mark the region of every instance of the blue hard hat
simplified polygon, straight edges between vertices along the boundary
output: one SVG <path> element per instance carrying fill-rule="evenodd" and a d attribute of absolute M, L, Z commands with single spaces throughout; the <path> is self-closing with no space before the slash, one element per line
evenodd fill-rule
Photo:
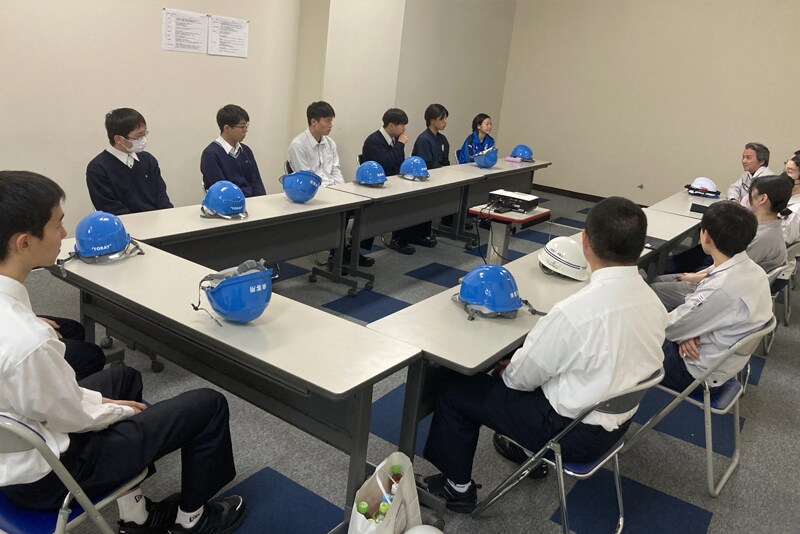
<path fill-rule="evenodd" d="M 384 169 L 380 164 L 374 161 L 366 161 L 359 166 L 355 175 L 355 182 L 366 185 L 377 186 L 382 186 L 387 181 Z"/>
<path fill-rule="evenodd" d="M 411 156 L 403 161 L 401 165 L 399 174 L 404 178 L 412 180 L 417 179 L 427 179 L 430 175 L 426 163 L 421 157 L 415 156 Z"/>
<path fill-rule="evenodd" d="M 126 231 L 122 222 L 116 215 L 101 211 L 95 211 L 82 219 L 77 225 L 75 235 L 75 251 L 80 258 L 94 258 L 113 255 L 125 250 L 131 240 L 130 236 Z"/>
<path fill-rule="evenodd" d="M 497 163 L 498 159 L 498 151 L 496 147 L 493 147 L 482 152 L 475 154 L 474 158 L 473 158 L 478 167 L 483 168 L 491 168 Z"/>
<path fill-rule="evenodd" d="M 523 144 L 517 144 L 513 149 L 510 155 L 512 157 L 516 157 L 520 158 L 524 160 L 528 160 L 533 161 L 534 158 L 532 149 L 528 146 Z"/>
<path fill-rule="evenodd" d="M 517 285 L 512 274 L 504 267 L 492 264 L 480 266 L 470 271 L 463 279 L 458 298 L 459 302 L 476 308 L 480 311 L 491 313 L 502 313 L 515 312 L 524 304 L 519 295 Z"/>
<path fill-rule="evenodd" d="M 313 172 L 306 170 L 301 170 L 282 176 L 279 180 L 287 197 L 294 202 L 300 203 L 304 203 L 312 199 L 315 195 L 322 182 L 321 178 Z"/>
<path fill-rule="evenodd" d="M 246 323 L 255 319 L 262 315 L 270 301 L 272 292 L 271 281 L 272 270 L 265 267 L 263 261 L 259 262 L 249 260 L 235 268 L 207 276 L 201 280 L 200 286 L 204 291 L 214 311 L 228 321 L 239 323 Z"/>
<path fill-rule="evenodd" d="M 201 216 L 212 218 L 239 219 L 243 219 L 247 217 L 246 204 L 245 195 L 238 186 L 229 181 L 218 181 L 209 187 L 201 206 Z"/>

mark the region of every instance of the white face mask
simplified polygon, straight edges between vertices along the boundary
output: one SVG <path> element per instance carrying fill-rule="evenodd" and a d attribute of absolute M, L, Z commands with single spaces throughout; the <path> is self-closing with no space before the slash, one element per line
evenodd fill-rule
<path fill-rule="evenodd" d="M 132 143 L 132 147 L 128 149 L 128 153 L 141 153 L 145 149 L 147 141 L 145 136 L 141 137 L 141 138 L 133 140 L 129 139 L 128 141 Z"/>

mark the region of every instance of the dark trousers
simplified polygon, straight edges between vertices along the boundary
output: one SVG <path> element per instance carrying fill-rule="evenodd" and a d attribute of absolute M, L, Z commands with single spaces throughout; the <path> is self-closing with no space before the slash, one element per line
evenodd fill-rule
<path fill-rule="evenodd" d="M 423 456 L 430 461 L 448 478 L 458 484 L 468 483 L 471 479 L 473 461 L 481 426 L 486 426 L 513 439 L 529 450 L 538 451 L 553 437 L 567 426 L 572 420 L 557 414 L 539 387 L 533 391 L 520 391 L 508 388 L 500 378 L 484 374 L 469 376 L 453 373 L 439 386 L 432 424 Z M 596 459 L 620 439 L 629 426 L 628 422 L 610 433 L 600 426 L 580 424 L 561 441 L 563 457 L 571 461 L 590 461 Z"/>
<path fill-rule="evenodd" d="M 713 259 L 709 255 L 705 253 L 699 244 L 679 254 L 671 256 L 667 261 L 664 274 L 672 274 L 688 272 L 696 272 L 713 264 Z"/>
<path fill-rule="evenodd" d="M 661 385 L 680 392 L 686 389 L 695 379 L 688 371 L 684 360 L 679 353 L 679 347 L 678 343 L 666 340 L 662 346 L 664 354 L 664 365 L 665 375 L 661 383 Z"/>
<path fill-rule="evenodd" d="M 89 497 L 95 499 L 108 493 L 150 466 L 152 474 L 155 470 L 152 463 L 168 453 L 180 449 L 182 465 L 180 507 L 187 512 L 199 509 L 235 476 L 229 425 L 228 405 L 224 396 L 211 389 L 199 389 L 186 392 L 170 399 L 154 404 L 141 413 L 112 425 L 102 431 L 70 434 L 70 444 L 60 459 Z M 105 397 L 113 399 L 142 401 L 142 383 L 140 372 L 123 365 L 112 366 L 81 381 L 80 386 L 99 392 Z M 53 472 L 33 483 L 5 487 L 1 489 L 11 500 L 21 506 L 38 509 L 55 509 L 61 506 L 67 490 Z"/>
<path fill-rule="evenodd" d="M 432 225 L 431 222 L 425 222 L 413 226 L 398 230 L 393 232 L 392 239 L 397 241 L 402 245 L 406 245 L 415 240 L 431 236 L 431 229 Z"/>
<path fill-rule="evenodd" d="M 64 318 L 43 315 L 39 317 L 50 319 L 59 325 L 58 331 L 62 337 L 61 341 L 65 344 L 65 359 L 75 372 L 76 380 L 80 381 L 89 376 L 102 370 L 106 363 L 105 355 L 101 348 L 94 343 L 85 341 L 86 334 L 84 327 L 80 322 Z"/>

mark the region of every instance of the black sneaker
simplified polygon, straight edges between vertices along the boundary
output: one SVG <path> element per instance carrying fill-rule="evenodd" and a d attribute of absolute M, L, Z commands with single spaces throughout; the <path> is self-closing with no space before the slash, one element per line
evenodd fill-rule
<path fill-rule="evenodd" d="M 411 255 L 415 253 L 415 248 L 407 243 L 402 243 L 397 240 L 392 239 L 389 244 L 389 248 L 394 250 L 402 254 L 407 255 Z"/>
<path fill-rule="evenodd" d="M 118 531 L 119 534 L 166 534 L 169 527 L 174 524 L 178 508 L 180 497 L 180 493 L 176 493 L 161 501 L 155 503 L 146 497 L 146 508 L 148 512 L 148 517 L 146 522 L 142 525 L 131 522 L 118 521 L 119 526 Z"/>
<path fill-rule="evenodd" d="M 418 485 L 423 489 L 435 496 L 445 498 L 447 508 L 457 513 L 468 514 L 474 510 L 477 504 L 477 489 L 483 487 L 471 480 L 469 488 L 463 493 L 455 490 L 446 480 L 443 474 L 439 474 L 428 476 L 423 478 L 420 484 L 418 479 Z"/>
<path fill-rule="evenodd" d="M 422 237 L 416 237 L 410 240 L 411 243 L 422 246 L 428 248 L 434 248 L 437 244 L 437 240 L 430 236 L 426 236 Z"/>
<path fill-rule="evenodd" d="M 236 530 L 240 525 L 244 518 L 246 508 L 246 504 L 242 497 L 238 496 L 232 496 L 220 501 L 206 504 L 202 515 L 194 526 L 190 528 L 186 528 L 176 523 L 168 530 L 169 534 L 183 534 L 187 533 L 196 534 L 227 534 Z"/>
<path fill-rule="evenodd" d="M 496 432 L 493 437 L 493 443 L 496 450 L 501 456 L 519 465 L 528 460 L 529 457 L 525 450 L 514 443 L 508 438 Z M 548 464 L 542 462 L 530 472 L 529 477 L 536 479 L 541 479 L 547 477 L 549 472 Z"/>
<path fill-rule="evenodd" d="M 372 257 L 359 254 L 358 263 L 359 266 L 364 267 L 370 267 L 374 265 L 375 261 L 376 260 Z"/>

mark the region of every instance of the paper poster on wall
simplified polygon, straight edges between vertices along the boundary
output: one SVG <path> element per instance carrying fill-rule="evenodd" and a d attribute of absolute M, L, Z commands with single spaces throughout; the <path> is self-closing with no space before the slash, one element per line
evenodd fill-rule
<path fill-rule="evenodd" d="M 162 18 L 162 49 L 169 51 L 179 51 L 197 53 L 206 53 L 208 46 L 208 15 L 199 13 L 164 8 Z"/>
<path fill-rule="evenodd" d="M 208 54 L 225 56 L 246 58 L 248 53 L 249 21 L 241 19 L 231 18 L 211 15 L 208 28 Z"/>

